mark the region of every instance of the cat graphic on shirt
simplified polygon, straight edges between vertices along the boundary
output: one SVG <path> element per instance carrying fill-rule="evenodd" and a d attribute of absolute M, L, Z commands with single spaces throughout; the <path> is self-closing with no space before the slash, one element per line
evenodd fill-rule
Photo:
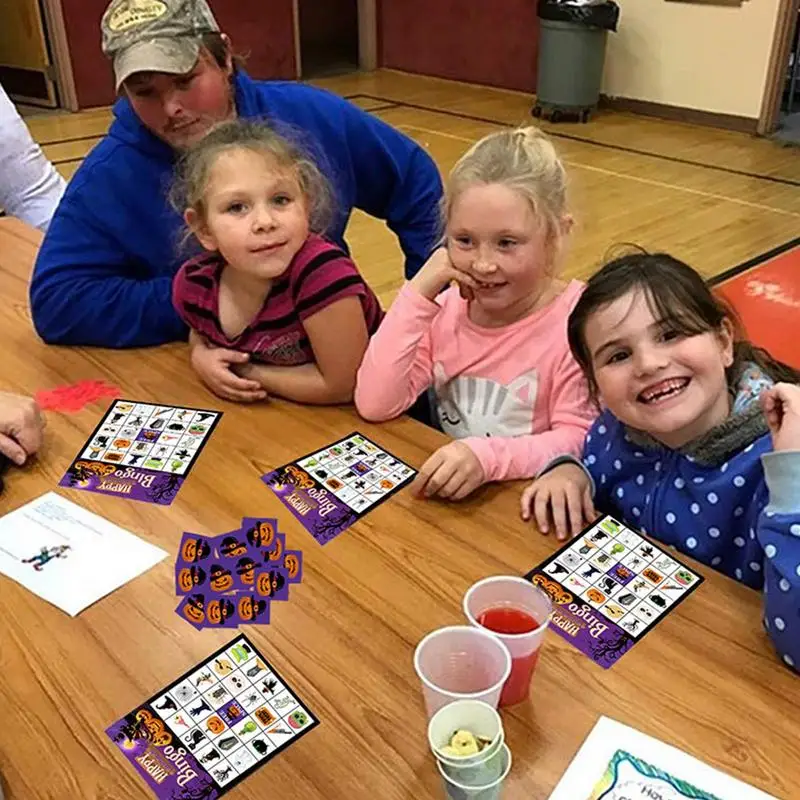
<path fill-rule="evenodd" d="M 507 386 L 488 378 L 465 375 L 460 375 L 448 380 L 441 363 L 437 362 L 433 366 L 434 382 L 438 415 L 443 431 L 454 438 L 464 438 L 472 436 L 510 437 L 533 434 L 534 411 L 538 389 L 538 375 L 536 370 L 531 370 L 518 377 Z"/>

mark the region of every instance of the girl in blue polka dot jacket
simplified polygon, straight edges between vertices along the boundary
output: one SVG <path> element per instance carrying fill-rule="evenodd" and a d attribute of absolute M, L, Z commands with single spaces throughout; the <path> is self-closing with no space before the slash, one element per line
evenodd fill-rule
<path fill-rule="evenodd" d="M 595 506 L 732 577 L 764 593 L 764 623 L 782 660 L 790 667 L 800 671 L 800 386 L 800 374 L 742 338 L 736 316 L 710 291 L 696 271 L 668 255 L 635 253 L 613 260 L 590 279 L 568 322 L 569 345 L 603 411 L 586 437 L 582 464 L 566 456 L 550 463 L 522 495 L 522 518 L 534 518 L 542 533 L 554 528 L 560 540 L 577 533 L 596 516 Z"/>

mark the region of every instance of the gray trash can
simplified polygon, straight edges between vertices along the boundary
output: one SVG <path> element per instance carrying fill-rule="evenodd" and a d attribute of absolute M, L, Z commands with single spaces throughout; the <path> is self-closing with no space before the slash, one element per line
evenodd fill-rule
<path fill-rule="evenodd" d="M 552 0 L 541 0 L 539 8 L 541 34 L 539 45 L 536 102 L 532 110 L 533 116 L 549 118 L 553 122 L 569 118 L 587 121 L 599 100 L 604 64 L 608 30 L 615 30 L 619 10 L 613 2 L 592 6 L 572 6 Z"/>

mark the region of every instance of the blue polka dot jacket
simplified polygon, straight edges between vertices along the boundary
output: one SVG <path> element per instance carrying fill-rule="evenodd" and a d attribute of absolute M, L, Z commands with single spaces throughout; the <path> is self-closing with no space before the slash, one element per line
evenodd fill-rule
<path fill-rule="evenodd" d="M 751 382 L 742 379 L 731 416 L 721 425 L 679 450 L 670 450 L 643 433 L 628 429 L 607 410 L 598 418 L 586 437 L 582 462 L 594 482 L 595 507 L 755 589 L 764 591 L 764 624 L 779 655 L 788 666 L 800 672 L 800 451 L 772 452 L 772 441 Z"/>

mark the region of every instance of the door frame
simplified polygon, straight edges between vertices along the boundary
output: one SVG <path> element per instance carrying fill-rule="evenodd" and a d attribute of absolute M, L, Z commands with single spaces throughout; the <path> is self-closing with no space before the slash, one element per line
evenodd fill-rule
<path fill-rule="evenodd" d="M 768 135 L 775 131 L 779 121 L 781 100 L 785 83 L 786 70 L 794 33 L 798 20 L 798 11 L 800 7 L 800 0 L 780 0 L 768 69 L 764 95 L 756 132 L 761 135 Z"/>
<path fill-rule="evenodd" d="M 375 71 L 378 67 L 377 26 L 377 0 L 358 0 L 359 54 L 359 68 L 363 71 Z"/>
<path fill-rule="evenodd" d="M 58 88 L 60 108 L 74 112 L 79 110 L 78 100 L 64 18 L 62 4 L 62 0 L 42 0 L 45 27 L 53 65 L 53 78 Z"/>
<path fill-rule="evenodd" d="M 377 5 L 377 0 L 357 0 L 358 29 L 359 69 L 363 71 L 372 71 L 378 68 L 377 23 L 378 14 Z M 299 0 L 292 0 L 293 31 L 296 80 L 302 80 L 302 60 L 300 28 Z"/>

